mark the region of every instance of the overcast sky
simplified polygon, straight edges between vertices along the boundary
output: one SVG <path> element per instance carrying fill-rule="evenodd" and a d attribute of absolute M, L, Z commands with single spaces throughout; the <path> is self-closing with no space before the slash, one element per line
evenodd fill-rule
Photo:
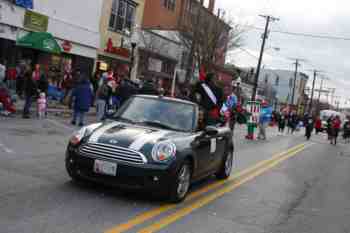
<path fill-rule="evenodd" d="M 259 28 L 264 28 L 266 20 L 258 15 L 261 14 L 268 14 L 280 18 L 280 21 L 272 23 L 270 29 L 274 30 L 296 32 L 321 35 L 327 35 L 350 38 L 350 3 L 346 0 L 335 0 L 331 1 L 315 0 L 296 0 L 292 1 L 280 0 L 246 0 L 242 1 L 234 0 L 217 0 L 216 7 L 225 9 L 229 17 L 234 19 L 238 23 L 245 25 L 252 25 Z M 342 105 L 344 105 L 346 99 L 350 99 L 350 40 L 332 40 L 293 36 L 271 32 L 266 47 L 266 51 L 263 62 L 267 68 L 294 70 L 293 61 L 287 58 L 298 58 L 305 59 L 300 68 L 301 71 L 311 75 L 310 69 L 317 69 L 325 71 L 324 75 L 328 76 L 330 80 L 326 82 L 326 86 L 332 88 L 337 88 L 337 95 L 342 96 Z M 235 64 L 241 66 L 257 66 L 257 60 L 253 55 L 258 57 L 261 44 L 261 31 L 247 27 L 247 31 L 244 37 L 244 49 L 247 51 L 237 50 L 232 53 L 229 59 Z M 279 53 L 271 48 L 276 47 L 280 48 Z M 319 82 L 315 85 L 319 86 Z M 346 106 L 350 107 L 350 103 Z"/>

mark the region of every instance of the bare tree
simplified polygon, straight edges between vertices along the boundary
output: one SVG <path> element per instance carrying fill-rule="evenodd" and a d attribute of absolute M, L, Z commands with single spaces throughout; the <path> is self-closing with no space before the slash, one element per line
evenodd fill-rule
<path fill-rule="evenodd" d="M 225 16 L 225 12 L 221 11 L 218 15 L 214 15 L 196 1 L 189 1 L 191 5 L 187 6 L 185 13 L 182 18 L 182 26 L 179 32 L 179 38 L 183 44 L 189 51 L 187 59 L 187 71 L 186 76 L 188 81 L 193 72 L 193 64 L 197 63 L 199 67 L 204 66 L 207 72 L 213 71 L 216 65 L 224 65 L 226 53 L 235 49 L 241 46 L 243 41 L 242 36 L 244 32 L 243 28 L 232 20 L 227 19 Z"/>

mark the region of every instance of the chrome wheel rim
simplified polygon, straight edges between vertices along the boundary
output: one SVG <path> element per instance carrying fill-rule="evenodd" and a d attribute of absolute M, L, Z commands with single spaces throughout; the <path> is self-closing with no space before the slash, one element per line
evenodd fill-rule
<path fill-rule="evenodd" d="M 187 193 L 189 189 L 190 185 L 190 170 L 188 166 L 189 165 L 184 165 L 181 169 L 178 176 L 178 184 L 177 193 L 179 198 L 183 198 Z"/>
<path fill-rule="evenodd" d="M 225 173 L 228 177 L 231 174 L 233 162 L 233 155 L 231 151 L 227 156 L 226 158 L 225 165 Z"/>

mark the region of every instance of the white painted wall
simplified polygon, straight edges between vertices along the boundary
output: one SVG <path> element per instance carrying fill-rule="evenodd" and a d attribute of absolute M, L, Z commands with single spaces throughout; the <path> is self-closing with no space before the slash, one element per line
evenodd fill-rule
<path fill-rule="evenodd" d="M 19 28 L 23 27 L 24 13 L 25 12 L 24 8 L 15 6 L 7 1 L 3 0 L 0 0 L 0 23 L 5 24 L 11 25 Z"/>
<path fill-rule="evenodd" d="M 52 33 L 57 37 L 63 39 L 68 39 L 72 41 L 93 47 L 98 48 L 100 40 L 99 33 L 99 28 L 102 8 L 103 0 L 34 0 L 34 10 L 44 14 L 50 16 L 48 31 Z"/>

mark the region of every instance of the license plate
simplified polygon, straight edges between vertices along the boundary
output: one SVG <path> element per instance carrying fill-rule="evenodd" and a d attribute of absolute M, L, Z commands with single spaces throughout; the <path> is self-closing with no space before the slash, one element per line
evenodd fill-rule
<path fill-rule="evenodd" d="M 108 161 L 95 160 L 94 165 L 94 172 L 98 174 L 102 174 L 112 176 L 116 176 L 117 169 L 117 165 L 116 163 L 106 162 Z"/>

